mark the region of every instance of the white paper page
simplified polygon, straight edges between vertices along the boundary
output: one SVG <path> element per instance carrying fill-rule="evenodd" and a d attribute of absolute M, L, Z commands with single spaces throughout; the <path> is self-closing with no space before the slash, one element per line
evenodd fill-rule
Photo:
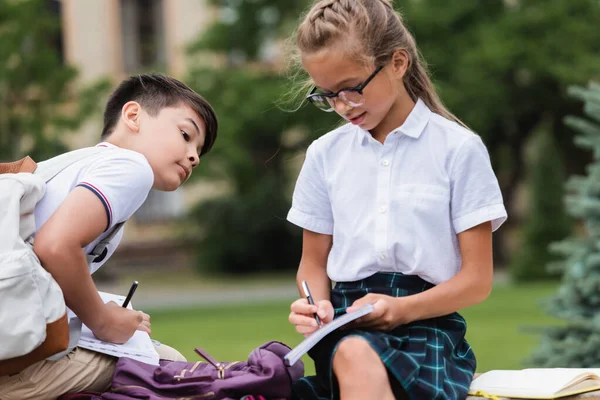
<path fill-rule="evenodd" d="M 582 373 L 593 373 L 598 374 L 600 369 L 554 368 L 549 368 L 545 369 L 503 370 L 496 370 L 484 373 L 472 382 L 470 391 L 482 391 L 494 394 L 500 394 L 505 395 L 510 394 L 550 396 L 560 391 L 575 378 Z"/>
<path fill-rule="evenodd" d="M 86 326 L 82 325 L 81 336 L 76 346 L 117 357 L 126 357 L 130 358 L 153 365 L 159 365 L 159 356 L 155 349 L 150 337 L 146 332 L 140 331 L 136 331 L 132 337 L 124 344 L 115 344 L 102 341 L 96 338 L 90 329 Z M 114 301 L 118 304 L 122 304 L 126 297 L 103 292 L 98 292 L 104 302 Z M 69 309 L 69 316 L 74 315 Z M 127 308 L 132 308 L 130 303 Z"/>
<path fill-rule="evenodd" d="M 373 304 L 367 304 L 351 312 L 337 318 L 320 328 L 311 335 L 305 339 L 284 357 L 284 358 L 288 365 L 292 365 L 296 362 L 324 337 L 331 332 L 345 324 L 350 322 L 373 311 Z"/>

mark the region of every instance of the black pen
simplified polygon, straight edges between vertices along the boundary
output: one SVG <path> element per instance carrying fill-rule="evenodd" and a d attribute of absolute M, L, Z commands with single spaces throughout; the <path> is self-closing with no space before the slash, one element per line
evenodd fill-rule
<path fill-rule="evenodd" d="M 132 297 L 136 290 L 138 285 L 138 281 L 134 281 L 130 288 L 130 289 L 126 297 L 124 303 L 123 301 L 122 307 L 126 308 L 131 300 Z"/>
<path fill-rule="evenodd" d="M 302 287 L 305 295 L 309 304 L 313 305 L 315 304 L 306 281 L 302 281 Z M 313 313 L 314 317 L 319 327 L 323 325 L 317 313 Z"/>

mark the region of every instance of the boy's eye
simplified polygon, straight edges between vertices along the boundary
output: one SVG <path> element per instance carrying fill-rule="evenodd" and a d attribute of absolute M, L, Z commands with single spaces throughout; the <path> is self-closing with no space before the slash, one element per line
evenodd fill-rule
<path fill-rule="evenodd" d="M 181 132 L 185 141 L 188 142 L 190 141 L 190 137 L 185 131 L 181 130 L 180 132 Z"/>

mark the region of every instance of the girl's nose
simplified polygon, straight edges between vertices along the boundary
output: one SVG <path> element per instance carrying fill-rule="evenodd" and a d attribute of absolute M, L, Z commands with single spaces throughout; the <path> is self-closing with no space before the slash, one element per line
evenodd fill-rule
<path fill-rule="evenodd" d="M 348 113 L 348 111 L 352 109 L 353 107 L 345 103 L 345 102 L 338 98 L 336 98 L 335 101 L 334 108 L 337 114 L 342 115 L 342 116 Z"/>

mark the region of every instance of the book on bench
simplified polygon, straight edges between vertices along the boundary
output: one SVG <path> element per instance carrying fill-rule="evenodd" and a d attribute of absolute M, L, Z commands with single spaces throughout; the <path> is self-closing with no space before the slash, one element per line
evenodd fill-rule
<path fill-rule="evenodd" d="M 495 370 L 484 373 L 473 380 L 469 391 L 469 395 L 486 397 L 493 396 L 520 399 L 553 399 L 570 396 L 591 391 L 600 390 L 600 368 L 533 368 L 520 370 Z"/>

